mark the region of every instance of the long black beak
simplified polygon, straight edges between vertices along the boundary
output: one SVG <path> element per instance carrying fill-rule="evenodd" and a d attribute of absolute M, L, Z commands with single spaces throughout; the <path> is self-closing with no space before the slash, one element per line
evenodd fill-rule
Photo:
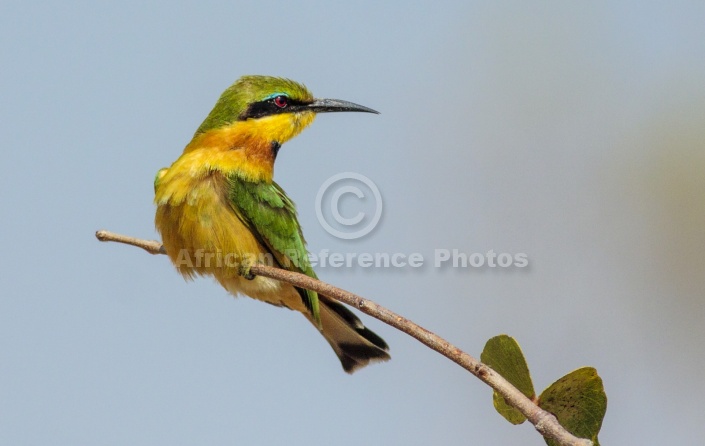
<path fill-rule="evenodd" d="M 315 99 L 312 103 L 306 105 L 305 108 L 316 113 L 337 112 L 363 112 L 379 114 L 379 112 L 370 108 L 347 101 L 334 99 Z"/>

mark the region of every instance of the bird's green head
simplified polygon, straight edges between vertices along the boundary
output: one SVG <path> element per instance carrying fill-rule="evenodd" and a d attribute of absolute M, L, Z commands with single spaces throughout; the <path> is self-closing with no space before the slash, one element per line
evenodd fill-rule
<path fill-rule="evenodd" d="M 248 132 L 253 136 L 282 143 L 296 135 L 312 122 L 317 113 L 354 111 L 358 112 L 379 113 L 372 109 L 346 101 L 331 99 L 315 99 L 311 93 L 304 85 L 284 78 L 256 75 L 248 75 L 240 78 L 234 84 L 224 91 L 211 112 L 196 132 L 197 135 L 216 129 L 234 127 L 243 132 Z"/>

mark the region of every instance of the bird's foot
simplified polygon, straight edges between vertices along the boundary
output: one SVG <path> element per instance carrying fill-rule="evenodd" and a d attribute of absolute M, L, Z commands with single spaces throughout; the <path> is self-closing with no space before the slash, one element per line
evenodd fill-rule
<path fill-rule="evenodd" d="M 248 264 L 240 264 L 238 271 L 239 275 L 247 280 L 253 280 L 256 276 L 250 272 L 251 266 Z"/>

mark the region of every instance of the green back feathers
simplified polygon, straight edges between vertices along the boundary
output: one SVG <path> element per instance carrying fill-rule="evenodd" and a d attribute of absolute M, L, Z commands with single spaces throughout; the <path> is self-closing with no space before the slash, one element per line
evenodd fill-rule
<path fill-rule="evenodd" d="M 279 94 L 283 94 L 297 101 L 309 102 L 313 100 L 313 96 L 304 85 L 291 80 L 277 77 L 256 75 L 247 75 L 242 77 L 223 92 L 213 109 L 198 129 L 195 134 L 203 133 L 209 130 L 226 126 L 238 120 L 250 104 L 263 101 Z"/>
<path fill-rule="evenodd" d="M 310 264 L 304 238 L 298 221 L 294 204 L 276 183 L 254 182 L 246 181 L 235 173 L 228 176 L 229 197 L 232 209 L 247 226 L 263 246 L 268 248 L 279 267 L 290 271 L 299 272 L 315 278 L 316 274 Z M 315 321 L 320 325 L 320 317 L 318 295 L 312 291 L 296 288 L 304 303 L 311 313 Z"/>

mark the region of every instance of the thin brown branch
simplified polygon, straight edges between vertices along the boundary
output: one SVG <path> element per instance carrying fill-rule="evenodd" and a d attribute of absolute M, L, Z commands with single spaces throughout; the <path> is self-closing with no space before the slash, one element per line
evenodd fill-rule
<path fill-rule="evenodd" d="M 151 254 L 167 254 L 161 243 L 155 240 L 150 241 L 114 233 L 104 230 L 98 230 L 95 235 L 98 240 L 116 242 L 139 247 Z"/>
<path fill-rule="evenodd" d="M 592 441 L 575 437 L 560 425 L 554 415 L 542 409 L 504 378 L 488 366 L 451 344 L 441 337 L 405 318 L 369 300 L 305 275 L 259 264 L 251 265 L 250 273 L 286 282 L 296 286 L 314 291 L 347 304 L 409 335 L 467 370 L 502 395 L 508 404 L 521 412 L 545 438 L 553 439 L 562 446 L 592 446 Z M 147 241 L 102 230 L 96 232 L 96 237 L 101 241 L 112 241 L 139 247 L 152 254 L 166 254 L 163 247 L 158 241 Z"/>

